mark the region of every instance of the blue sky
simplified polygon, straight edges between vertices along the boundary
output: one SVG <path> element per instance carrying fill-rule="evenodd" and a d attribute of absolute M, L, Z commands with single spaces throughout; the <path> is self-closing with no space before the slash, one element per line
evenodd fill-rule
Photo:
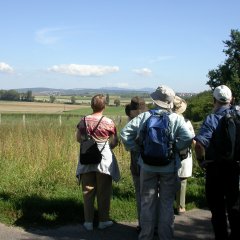
<path fill-rule="evenodd" d="M 208 71 L 215 68 L 224 61 L 226 57 L 223 52 L 224 46 L 224 41 L 229 39 L 231 29 L 240 29 L 240 0 L 234 0 L 142 0 L 0 0 L 0 21 L 1 25 L 0 36 L 0 89 L 39 87 L 62 88 L 68 89 L 75 88 L 121 87 L 135 89 L 147 87 L 154 88 L 163 84 L 171 87 L 178 92 L 199 92 L 210 89 L 206 84 Z"/>

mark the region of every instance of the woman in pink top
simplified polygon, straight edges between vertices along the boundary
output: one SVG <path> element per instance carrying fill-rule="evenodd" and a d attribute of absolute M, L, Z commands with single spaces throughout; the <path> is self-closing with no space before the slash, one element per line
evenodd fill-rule
<path fill-rule="evenodd" d="M 98 145 L 98 147 L 102 152 L 102 161 L 98 164 L 91 164 L 83 165 L 79 161 L 76 175 L 81 180 L 82 186 L 84 205 L 84 215 L 85 221 L 83 225 L 89 231 L 93 230 L 94 206 L 95 196 L 97 197 L 98 211 L 99 223 L 98 228 L 103 229 L 113 225 L 113 222 L 109 220 L 110 202 L 112 190 L 112 180 L 117 181 L 119 180 L 120 176 L 118 165 L 115 156 L 111 149 L 118 145 L 118 140 L 116 127 L 113 121 L 105 116 L 102 118 L 106 103 L 106 99 L 101 93 L 93 97 L 91 101 L 92 114 L 85 117 L 86 127 L 83 118 L 80 121 L 77 126 L 76 138 L 79 143 L 86 137 L 86 128 L 88 133 L 94 138 Z M 101 120 L 96 130 L 93 131 L 100 119 Z"/>

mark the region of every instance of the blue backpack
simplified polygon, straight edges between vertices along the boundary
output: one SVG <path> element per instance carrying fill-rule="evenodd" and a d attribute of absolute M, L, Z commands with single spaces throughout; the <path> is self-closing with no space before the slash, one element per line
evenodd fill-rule
<path fill-rule="evenodd" d="M 147 120 L 145 125 L 142 131 L 142 136 L 143 140 L 142 145 L 141 156 L 145 164 L 156 166 L 162 166 L 167 165 L 174 160 L 173 142 L 174 143 L 171 131 L 170 126 L 169 112 L 162 111 L 164 112 L 159 113 L 155 110 L 150 110 L 151 116 Z"/>

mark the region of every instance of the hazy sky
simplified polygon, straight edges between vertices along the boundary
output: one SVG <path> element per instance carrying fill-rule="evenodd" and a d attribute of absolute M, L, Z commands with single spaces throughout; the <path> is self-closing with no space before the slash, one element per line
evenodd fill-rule
<path fill-rule="evenodd" d="M 226 57 L 222 51 L 225 47 L 223 41 L 228 40 L 231 29 L 240 29 L 240 0 L 113 0 L 0 0 L 0 89 L 35 87 L 66 88 L 78 88 L 122 87 L 136 89 L 147 87 L 155 88 L 162 84 L 168 85 L 176 91 L 197 92 L 210 89 L 206 84 L 208 71 L 215 68 L 224 61 Z"/>

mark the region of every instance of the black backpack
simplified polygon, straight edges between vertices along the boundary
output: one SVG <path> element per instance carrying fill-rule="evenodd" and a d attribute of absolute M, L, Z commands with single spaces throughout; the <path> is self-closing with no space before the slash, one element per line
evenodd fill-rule
<path fill-rule="evenodd" d="M 88 132 L 88 131 L 85 118 L 84 116 L 84 124 L 86 132 L 86 136 L 84 140 L 81 141 L 80 146 L 80 163 L 84 165 L 91 164 L 98 164 L 101 162 L 102 158 L 102 152 L 107 142 L 107 140 L 101 150 L 99 150 L 97 142 L 94 139 Z M 103 117 L 103 115 L 93 130 L 92 133 L 94 133 L 99 125 Z"/>
<path fill-rule="evenodd" d="M 216 156 L 215 161 L 218 161 L 223 163 L 238 162 L 239 164 L 240 156 L 240 112 L 238 109 L 234 108 L 234 109 L 227 113 L 222 116 L 216 129 L 214 138 L 215 158 Z"/>

